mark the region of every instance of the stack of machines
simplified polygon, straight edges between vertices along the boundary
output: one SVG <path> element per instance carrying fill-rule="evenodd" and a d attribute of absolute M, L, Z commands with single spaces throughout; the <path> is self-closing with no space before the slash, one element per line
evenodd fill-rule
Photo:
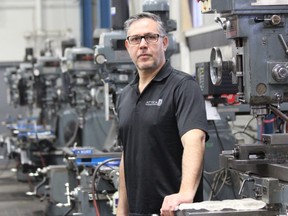
<path fill-rule="evenodd" d="M 237 101 L 250 106 L 251 113 L 257 120 L 257 125 L 263 129 L 265 116 L 272 114 L 281 121 L 274 121 L 275 129 L 270 133 L 264 133 L 259 129 L 257 142 L 236 144 L 232 150 L 220 153 L 220 166 L 225 169 L 232 170 L 238 173 L 241 186 L 239 192 L 238 206 L 232 206 L 223 201 L 223 206 L 215 210 L 208 207 L 206 202 L 196 207 L 192 204 L 180 209 L 175 215 L 277 215 L 287 215 L 288 203 L 288 187 L 287 164 L 288 158 L 287 116 L 283 110 L 283 103 L 288 102 L 288 27 L 287 23 L 288 17 L 288 1 L 250 0 L 200 0 L 203 14 L 210 13 L 216 13 L 220 16 L 215 20 L 221 24 L 227 39 L 233 40 L 233 58 L 227 61 L 223 61 L 220 49 L 216 47 L 212 48 L 209 65 L 206 71 L 214 86 L 225 85 L 227 75 L 231 74 L 230 83 L 222 88 L 229 91 L 232 84 L 237 86 L 236 96 Z M 250 208 L 257 200 L 265 204 L 259 208 Z M 243 199 L 248 200 L 246 208 L 240 208 Z M 211 205 L 216 204 L 211 201 Z"/>
<path fill-rule="evenodd" d="M 33 183 L 26 195 L 37 196 L 42 201 L 46 203 L 45 215 L 95 215 L 95 210 L 103 215 L 113 215 L 113 202 L 115 211 L 115 202 L 111 199 L 118 189 L 117 180 L 117 171 L 121 154 L 117 141 L 117 129 L 112 115 L 106 120 L 105 115 L 105 103 L 106 93 L 110 96 L 110 92 L 104 92 L 105 79 L 109 79 L 109 73 L 102 73 L 97 64 L 94 63 L 94 50 L 88 47 L 74 47 L 66 48 L 64 57 L 59 57 L 51 55 L 43 55 L 32 61 L 21 63 L 18 68 L 7 68 L 5 75 L 5 80 L 8 87 L 9 103 L 15 107 L 19 106 L 27 108 L 27 118 L 8 118 L 5 124 L 11 132 L 10 137 L 6 137 L 5 141 L 9 148 L 8 155 L 16 160 L 17 180 Z M 130 81 L 131 77 L 121 82 L 119 89 Z M 97 169 L 96 175 L 92 173 Z"/>
<path fill-rule="evenodd" d="M 117 117 L 115 106 L 119 93 L 135 77 L 136 69 L 125 47 L 126 33 L 123 29 L 123 23 L 129 16 L 128 3 L 124 1 L 111 1 L 112 7 L 119 8 L 112 18 L 113 22 L 111 31 L 102 33 L 99 38 L 99 44 L 95 45 L 94 49 L 86 47 L 79 47 L 72 43 L 62 52 L 62 56 L 56 56 L 51 47 L 51 41 L 39 57 L 35 58 L 32 52 L 18 67 L 6 68 L 5 79 L 8 89 L 8 101 L 11 105 L 27 108 L 27 118 L 13 117 L 6 120 L 6 126 L 12 133 L 4 139 L 9 149 L 9 156 L 17 161 L 16 171 L 18 180 L 32 183 L 27 195 L 38 197 L 40 201 L 45 202 L 45 215 L 54 216 L 83 215 L 87 216 L 94 215 L 115 215 L 118 201 L 118 190 L 119 166 L 121 155 L 121 148 L 118 140 Z M 168 32 L 176 30 L 176 23 L 169 19 L 169 4 L 165 1 L 148 1 L 143 4 L 143 11 L 158 13 L 165 23 Z M 170 44 L 166 54 L 168 58 L 174 53 L 177 47 L 173 36 L 169 33 Z"/>

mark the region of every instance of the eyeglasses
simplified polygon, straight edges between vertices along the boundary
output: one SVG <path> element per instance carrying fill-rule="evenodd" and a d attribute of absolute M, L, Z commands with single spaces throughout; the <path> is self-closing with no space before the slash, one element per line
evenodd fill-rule
<path fill-rule="evenodd" d="M 129 44 L 133 45 L 137 45 L 141 43 L 143 37 L 145 40 L 148 44 L 151 43 L 157 43 L 159 38 L 159 37 L 163 37 L 161 38 L 165 37 L 158 34 L 147 34 L 143 36 L 138 35 L 128 36 L 126 39 L 128 40 Z"/>

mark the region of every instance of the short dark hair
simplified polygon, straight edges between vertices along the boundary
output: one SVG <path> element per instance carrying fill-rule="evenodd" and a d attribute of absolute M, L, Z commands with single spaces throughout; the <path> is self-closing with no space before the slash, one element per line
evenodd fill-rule
<path fill-rule="evenodd" d="M 129 19 L 126 20 L 124 24 L 124 29 L 126 32 L 127 33 L 132 23 L 141 19 L 146 18 L 151 19 L 158 23 L 158 28 L 161 35 L 165 35 L 167 34 L 165 29 L 164 24 L 161 20 L 161 19 L 158 15 L 148 12 L 144 12 L 140 13 L 130 16 Z"/>

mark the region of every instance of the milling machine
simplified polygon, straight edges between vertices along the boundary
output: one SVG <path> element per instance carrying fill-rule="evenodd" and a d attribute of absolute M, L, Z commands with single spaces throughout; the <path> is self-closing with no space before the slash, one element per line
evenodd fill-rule
<path fill-rule="evenodd" d="M 220 156 L 220 166 L 225 169 L 233 170 L 239 173 L 241 184 L 239 194 L 242 199 L 238 199 L 238 208 L 223 202 L 223 206 L 214 211 L 207 210 L 204 204 L 197 207 L 193 203 L 180 209 L 175 215 L 283 215 L 287 215 L 288 198 L 287 194 L 288 186 L 287 166 L 288 156 L 288 138 L 286 124 L 288 119 L 281 106 L 288 101 L 288 24 L 288 1 L 278 0 L 200 0 L 203 13 L 216 13 L 220 15 L 214 20 L 221 24 L 227 39 L 233 40 L 233 58 L 227 61 L 223 61 L 220 49 L 216 47 L 212 49 L 210 57 L 210 75 L 212 83 L 216 86 L 220 86 L 226 71 L 232 74 L 232 83 L 237 85 L 237 100 L 242 103 L 250 105 L 251 113 L 257 120 L 257 124 L 260 128 L 257 141 L 253 143 L 236 144 L 233 150 L 223 152 Z M 282 120 L 282 125 L 271 133 L 263 134 L 263 129 L 265 117 L 271 113 Z M 258 208 L 250 208 L 256 200 L 266 204 Z M 245 198 L 252 198 L 244 209 L 240 207 Z M 210 206 L 216 203 L 211 201 Z"/>
<path fill-rule="evenodd" d="M 85 47 L 75 47 L 71 48 L 67 48 L 61 64 L 62 70 L 62 94 L 63 104 L 64 104 L 58 114 L 58 130 L 57 132 L 59 145 L 66 147 L 72 147 L 75 143 L 79 146 L 95 146 L 97 149 L 102 150 L 111 122 L 109 121 L 105 121 L 104 114 L 104 89 L 101 75 L 98 68 L 93 62 L 93 55 L 94 53 L 92 49 Z"/>
<path fill-rule="evenodd" d="M 35 101 L 36 105 L 40 110 L 39 118 L 38 120 L 39 124 L 44 125 L 50 125 L 54 130 L 56 126 L 56 120 L 57 112 L 59 111 L 61 103 L 60 93 L 61 87 L 61 83 L 60 81 L 61 75 L 60 58 L 56 56 L 41 56 L 37 58 L 37 62 L 35 63 L 33 72 L 34 76 L 34 81 Z"/>
<path fill-rule="evenodd" d="M 45 214 L 56 216 L 73 214 L 78 211 L 77 196 L 73 195 L 73 202 L 70 202 L 70 193 L 80 186 L 82 181 L 78 181 L 80 177 L 80 173 L 77 164 L 70 160 L 74 155 L 72 148 L 93 148 L 97 151 L 102 152 L 107 134 L 111 123 L 104 118 L 103 87 L 102 79 L 97 68 L 93 62 L 93 50 L 86 47 L 73 47 L 65 49 L 65 54 L 61 61 L 61 106 L 57 113 L 56 130 L 56 144 L 62 153 L 62 164 L 53 164 L 42 169 L 38 169 L 36 173 L 31 173 L 31 175 L 42 176 L 42 181 L 35 188 L 31 194 L 41 196 L 41 200 L 45 200 L 46 204 Z M 40 193 L 39 188 L 45 188 L 44 193 Z"/>

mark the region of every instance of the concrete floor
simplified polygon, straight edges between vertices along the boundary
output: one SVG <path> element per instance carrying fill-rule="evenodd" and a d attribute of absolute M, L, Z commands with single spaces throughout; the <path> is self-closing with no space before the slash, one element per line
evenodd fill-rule
<path fill-rule="evenodd" d="M 17 181 L 16 177 L 16 173 L 12 172 L 11 170 L 14 166 L 14 162 L 10 160 L 6 160 L 0 159 L 0 216 L 44 216 L 45 203 L 40 202 L 39 198 L 31 196 L 26 196 L 26 192 L 30 191 L 28 182 L 21 182 Z"/>

